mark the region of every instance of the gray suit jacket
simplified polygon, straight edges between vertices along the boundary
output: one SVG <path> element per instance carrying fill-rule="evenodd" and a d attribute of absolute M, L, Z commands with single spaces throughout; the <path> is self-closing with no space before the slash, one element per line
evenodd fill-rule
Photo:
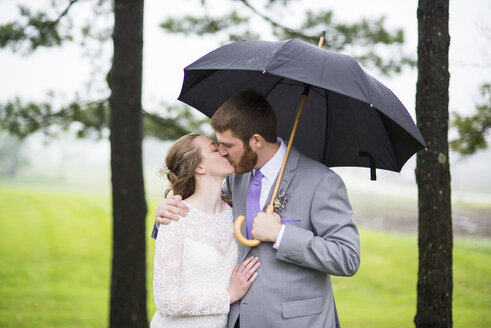
<path fill-rule="evenodd" d="M 288 201 L 283 211 L 277 213 L 283 218 L 295 219 L 285 223 L 286 227 L 278 250 L 274 249 L 271 243 L 262 243 L 253 249 L 239 244 L 239 263 L 249 256 L 257 256 L 261 264 L 256 280 L 242 300 L 231 305 L 228 327 L 232 328 L 240 317 L 240 328 L 277 327 L 285 328 L 314 327 L 340 327 L 331 284 L 331 275 L 350 276 L 356 273 L 360 263 L 360 248 L 357 228 L 351 217 L 352 212 L 344 184 L 340 177 L 325 166 L 301 154 L 293 148 L 291 152 L 279 190 L 288 196 Z M 225 194 L 232 196 L 234 217 L 246 214 L 246 196 L 252 173 L 241 174 L 228 177 L 224 187 Z M 241 231 L 245 234 L 245 223 Z"/>

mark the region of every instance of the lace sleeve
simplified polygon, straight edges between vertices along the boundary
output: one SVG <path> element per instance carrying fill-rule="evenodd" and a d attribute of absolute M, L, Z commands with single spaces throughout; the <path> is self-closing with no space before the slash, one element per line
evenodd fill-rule
<path fill-rule="evenodd" d="M 226 314 L 229 312 L 230 302 L 229 295 L 226 289 L 212 293 L 196 290 L 191 293 L 184 293 L 181 287 L 181 273 L 184 235 L 184 225 L 179 221 L 166 226 L 161 226 L 157 237 L 156 244 L 154 266 L 154 277 L 153 284 L 155 304 L 158 312 L 165 317 L 206 315 L 217 314 Z"/>

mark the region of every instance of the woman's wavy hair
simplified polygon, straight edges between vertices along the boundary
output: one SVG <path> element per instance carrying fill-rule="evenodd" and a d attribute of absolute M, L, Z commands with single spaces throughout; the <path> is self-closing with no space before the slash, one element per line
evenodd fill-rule
<path fill-rule="evenodd" d="M 184 136 L 177 140 L 170 148 L 165 159 L 165 164 L 169 171 L 167 177 L 170 183 L 169 187 L 165 192 L 165 198 L 172 191 L 174 195 L 181 195 L 183 200 L 192 195 L 195 191 L 196 183 L 194 175 L 196 167 L 202 162 L 201 149 L 194 143 L 194 139 L 201 134 L 192 133 Z"/>

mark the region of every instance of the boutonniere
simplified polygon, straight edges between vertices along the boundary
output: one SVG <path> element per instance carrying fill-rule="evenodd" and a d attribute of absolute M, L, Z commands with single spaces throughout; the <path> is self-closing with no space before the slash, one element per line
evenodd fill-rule
<path fill-rule="evenodd" d="M 274 200 L 274 208 L 276 212 L 282 211 L 285 209 L 288 199 L 288 195 L 280 192 L 281 193 L 277 194 Z"/>

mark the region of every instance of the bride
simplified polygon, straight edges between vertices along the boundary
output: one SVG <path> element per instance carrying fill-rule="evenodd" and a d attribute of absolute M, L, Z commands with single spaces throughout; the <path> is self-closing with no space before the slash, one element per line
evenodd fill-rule
<path fill-rule="evenodd" d="M 233 237 L 232 227 L 233 223 L 232 209 L 221 196 L 222 181 L 234 172 L 234 168 L 225 157 L 221 156 L 216 145 L 210 138 L 196 134 L 188 134 L 179 139 L 169 150 L 165 160 L 167 177 L 171 185 L 164 195 L 167 196 L 171 190 L 175 195 L 181 195 L 190 210 L 186 217 L 172 224 L 160 227 L 156 241 L 153 288 L 155 302 L 157 310 L 151 322 L 151 328 L 164 327 L 226 327 L 230 304 L 241 299 L 257 277 L 257 270 L 260 265 L 257 258 L 250 257 L 237 267 L 237 245 Z"/>

